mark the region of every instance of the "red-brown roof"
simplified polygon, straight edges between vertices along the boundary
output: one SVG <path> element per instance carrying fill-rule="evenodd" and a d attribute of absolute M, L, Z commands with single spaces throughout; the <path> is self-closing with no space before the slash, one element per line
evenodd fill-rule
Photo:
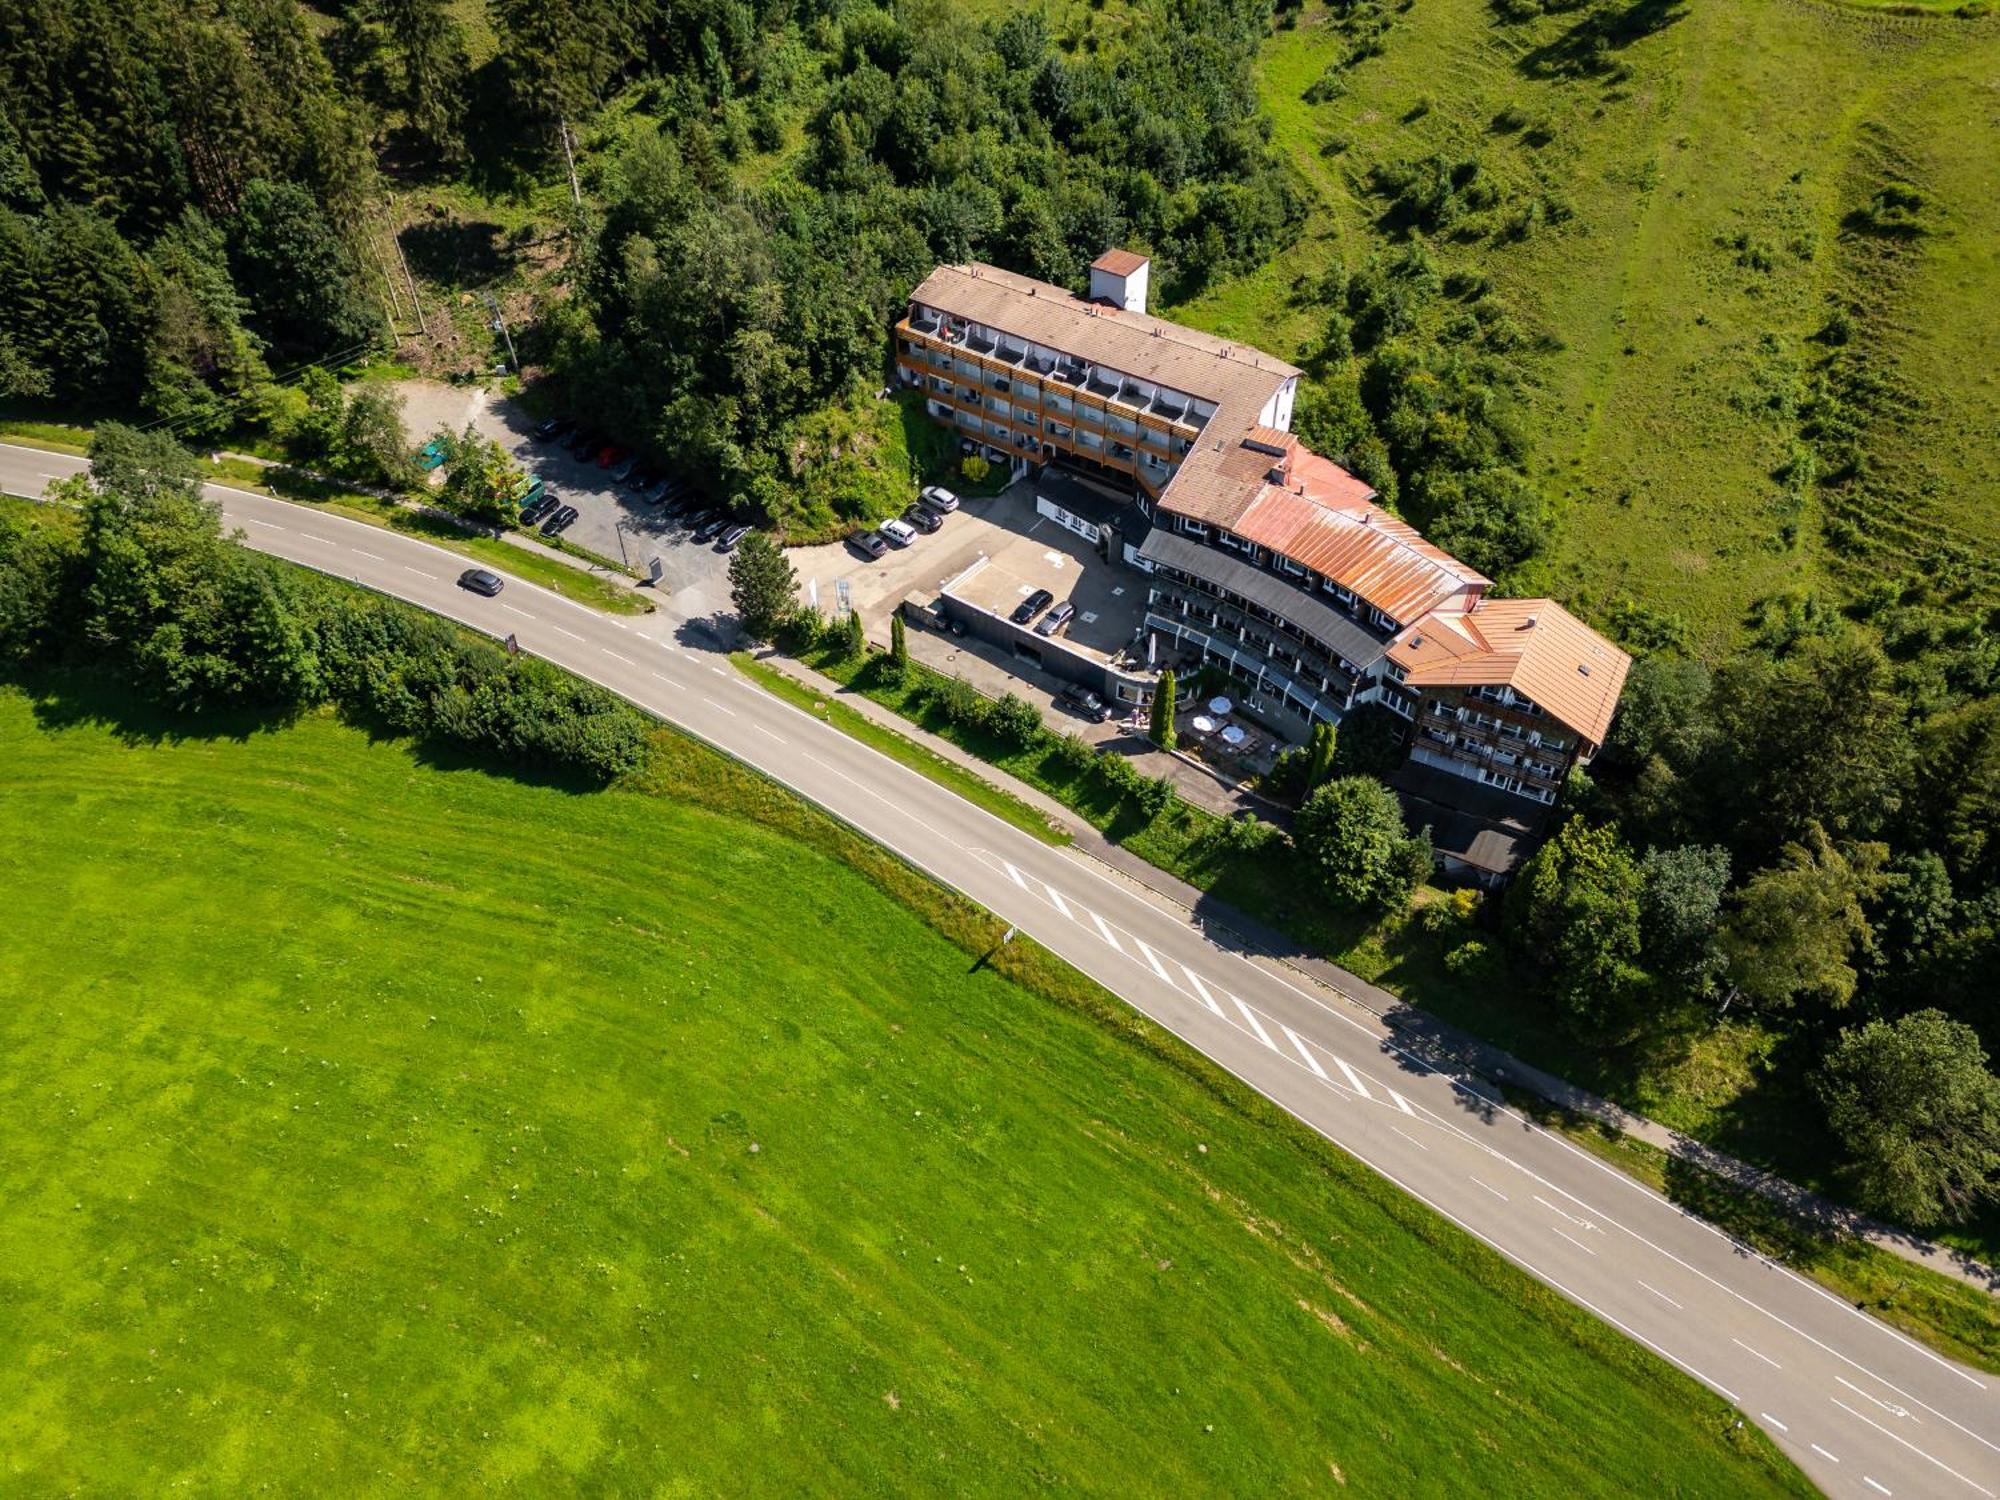
<path fill-rule="evenodd" d="M 1553 601 L 1548 599 L 1485 600 L 1469 611 L 1444 610 L 1407 627 L 1390 643 L 1388 654 L 1412 686 L 1510 686 L 1594 745 L 1602 745 L 1632 661 L 1629 656 Z"/>
<path fill-rule="evenodd" d="M 1090 269 L 1102 271 L 1116 276 L 1129 276 L 1148 263 L 1148 257 L 1126 249 L 1110 249 L 1093 262 Z"/>
<path fill-rule="evenodd" d="M 1231 529 L 1240 535 L 1332 580 L 1399 622 L 1416 620 L 1454 598 L 1484 588 L 1489 581 L 1428 542 L 1405 522 L 1371 504 L 1333 506 L 1310 494 L 1267 484 Z"/>

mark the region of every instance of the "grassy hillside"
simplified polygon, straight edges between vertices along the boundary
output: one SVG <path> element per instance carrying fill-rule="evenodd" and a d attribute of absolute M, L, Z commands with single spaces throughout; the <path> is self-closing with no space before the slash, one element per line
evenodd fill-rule
<path fill-rule="evenodd" d="M 1788 0 L 1726 5 L 1588 4 L 1510 20 L 1489 0 L 1427 0 L 1386 14 L 1381 54 L 1339 68 L 1336 97 L 1309 103 L 1307 89 L 1354 50 L 1357 32 L 1315 6 L 1266 44 L 1259 80 L 1276 136 L 1316 203 L 1306 242 L 1254 275 L 1222 285 L 1173 315 L 1298 356 L 1313 352 L 1323 317 L 1311 285 L 1336 257 L 1355 267 L 1392 240 L 1367 171 L 1437 153 L 1452 162 L 1476 160 L 1502 193 L 1490 223 L 1462 223 L 1432 245 L 1442 264 L 1479 271 L 1533 337 L 1515 359 L 1526 384 L 1511 403 L 1532 444 L 1535 474 L 1557 504 L 1557 539 L 1536 580 L 1606 616 L 1624 598 L 1660 613 L 1711 648 L 1731 638 L 1751 602 L 1793 588 L 1848 591 L 1925 572 L 2000 598 L 1988 558 L 2000 543 L 2000 377 L 1990 357 L 1990 310 L 2000 303 L 2000 159 L 1993 153 L 2000 18 L 1914 17 Z M 1831 425 L 1821 382 L 1839 398 L 1861 465 L 1851 476 L 1819 427 Z M 1870 223 L 1876 194 L 1900 182 L 1920 199 L 1912 225 Z M 1514 225 L 1531 203 L 1538 221 L 1522 236 Z"/>
<path fill-rule="evenodd" d="M 894 897 L 941 899 L 767 786 L 677 739 L 664 740 L 656 790 L 587 795 L 430 762 L 326 720 L 190 734 L 73 684 L 38 701 L 0 690 L 1 821 L 0 887 L 0 1379 L 0 1487 L 25 1492 L 277 1489 L 400 1494 L 493 1487 L 657 1493 L 1117 1491 L 1588 1494 L 1806 1494 L 1798 1477 L 1706 1395 L 1139 1027 L 1045 999 L 976 964 Z"/>

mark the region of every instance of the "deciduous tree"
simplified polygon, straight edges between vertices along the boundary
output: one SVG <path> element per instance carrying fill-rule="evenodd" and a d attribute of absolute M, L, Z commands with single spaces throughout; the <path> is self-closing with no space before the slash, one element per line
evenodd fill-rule
<path fill-rule="evenodd" d="M 1781 1011 L 1807 1001 L 1827 1009 L 1841 1009 L 1852 1000 L 1857 982 L 1856 962 L 1872 945 L 1872 932 L 1863 903 L 1876 887 L 1886 851 L 1880 844 L 1839 848 L 1817 824 L 1809 825 L 1802 840 L 1783 847 L 1777 864 L 1758 873 L 1743 886 L 1719 932 L 1730 978 L 1754 1006 Z"/>
<path fill-rule="evenodd" d="M 1601 1027 L 1619 1019 L 1643 976 L 1635 964 L 1641 949 L 1641 898 L 1645 880 L 1613 823 L 1591 828 L 1581 817 L 1572 817 L 1534 856 L 1516 878 L 1508 898 L 1512 938 L 1541 974 L 1544 989 L 1574 1021 Z"/>
<path fill-rule="evenodd" d="M 1890 1022 L 1877 1020 L 1843 1032 L 1826 1059 L 1818 1084 L 1830 1127 L 1846 1148 L 1849 1172 L 1865 1204 L 1919 1228 L 1961 1221 L 2000 1188 L 2000 1083 L 1987 1068 L 1987 1056 L 1972 1028 L 1928 1008 Z"/>
<path fill-rule="evenodd" d="M 1312 794 L 1301 809 L 1294 833 L 1299 849 L 1317 870 L 1327 894 L 1339 904 L 1355 909 L 1384 911 L 1402 908 L 1430 870 L 1432 853 L 1427 832 L 1412 836 L 1407 830 L 1399 803 L 1385 786 L 1369 777 L 1347 777 L 1327 783 Z"/>

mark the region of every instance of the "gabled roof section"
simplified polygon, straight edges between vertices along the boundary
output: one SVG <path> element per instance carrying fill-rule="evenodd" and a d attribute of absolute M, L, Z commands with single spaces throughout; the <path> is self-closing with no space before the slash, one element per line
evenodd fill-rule
<path fill-rule="evenodd" d="M 1092 263 L 1090 269 L 1118 276 L 1129 276 L 1148 263 L 1148 257 L 1127 249 L 1109 249 Z"/>
<path fill-rule="evenodd" d="M 1603 743 L 1632 661 L 1629 656 L 1551 599 L 1484 600 L 1471 610 L 1439 612 L 1402 630 L 1389 644 L 1389 659 L 1404 670 L 1408 684 L 1419 687 L 1492 685 L 1511 687 L 1595 746 Z"/>

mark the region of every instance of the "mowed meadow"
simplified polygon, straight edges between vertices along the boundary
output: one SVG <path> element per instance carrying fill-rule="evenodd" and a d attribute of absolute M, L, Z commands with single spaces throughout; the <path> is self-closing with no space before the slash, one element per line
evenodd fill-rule
<path fill-rule="evenodd" d="M 1918 578 L 1988 605 L 2000 598 L 2000 380 L 1992 333 L 2000 282 L 2000 16 L 1910 15 L 1799 0 L 1700 5 L 1644 0 L 1542 8 L 1531 0 L 1424 0 L 1400 7 L 1364 3 L 1335 14 L 1310 4 L 1265 43 L 1259 90 L 1312 209 L 1305 239 L 1255 274 L 1219 285 L 1171 314 L 1309 362 L 1326 318 L 1313 287 L 1335 260 L 1355 269 L 1400 242 L 1368 173 L 1430 156 L 1478 165 L 1502 196 L 1488 223 L 1464 223 L 1431 239 L 1439 264 L 1483 276 L 1528 336 L 1510 361 L 1519 384 L 1499 395 L 1555 513 L 1550 549 L 1517 583 L 1550 589 L 1643 646 L 1674 638 L 1707 653 L 1728 648 L 1760 602 L 1816 592 L 1829 604 Z M 1379 55 L 1354 57 L 1377 24 Z M 1338 84 L 1307 97 L 1332 67 Z"/>
<path fill-rule="evenodd" d="M 0 1489 L 13 1493 L 552 1493 L 1262 1493 L 1652 1495 L 1807 1493 L 1802 1480 L 1715 1398 L 1521 1275 L 1042 960 L 1045 997 L 972 960 L 979 920 L 762 781 L 668 735 L 650 789 L 587 794 L 426 759 L 323 717 L 186 731 L 81 678 L 0 689 L 0 829 Z"/>

